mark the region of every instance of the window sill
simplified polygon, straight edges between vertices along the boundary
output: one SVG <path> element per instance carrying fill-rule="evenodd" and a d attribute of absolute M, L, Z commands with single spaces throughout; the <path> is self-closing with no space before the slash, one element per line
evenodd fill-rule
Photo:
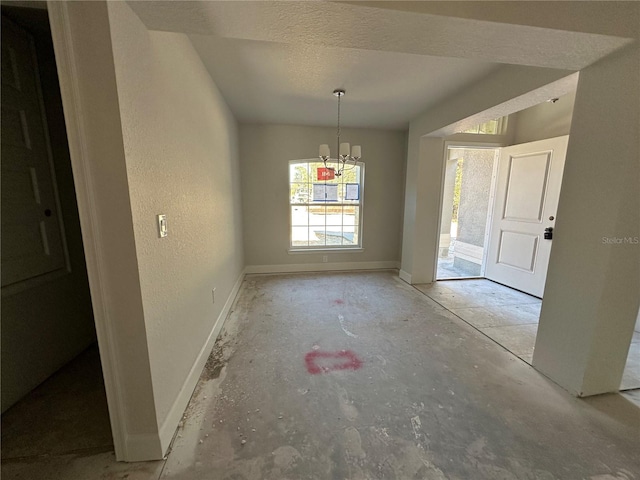
<path fill-rule="evenodd" d="M 339 247 L 334 248 L 288 248 L 288 254 L 307 254 L 330 253 L 360 253 L 364 252 L 364 248 L 360 247 Z"/>

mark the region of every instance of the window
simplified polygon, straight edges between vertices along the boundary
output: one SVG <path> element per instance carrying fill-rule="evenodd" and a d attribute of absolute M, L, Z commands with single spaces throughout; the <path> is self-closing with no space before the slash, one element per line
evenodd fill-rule
<path fill-rule="evenodd" d="M 323 180 L 324 163 L 317 161 L 305 160 L 303 161 L 290 161 L 289 166 L 290 229 L 290 248 L 294 250 L 317 249 L 338 249 L 361 248 L 362 242 L 362 217 L 364 174 L 364 164 L 360 163 L 351 168 L 347 167 L 342 176 Z"/>
<path fill-rule="evenodd" d="M 482 134 L 487 134 L 500 135 L 505 133 L 507 121 L 507 117 L 502 117 L 498 119 L 491 120 L 475 126 L 470 129 L 464 131 L 463 133 Z"/>

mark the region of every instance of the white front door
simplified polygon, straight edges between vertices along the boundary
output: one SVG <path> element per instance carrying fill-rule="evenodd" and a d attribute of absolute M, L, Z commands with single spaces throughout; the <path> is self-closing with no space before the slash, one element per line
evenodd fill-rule
<path fill-rule="evenodd" d="M 40 96 L 35 54 L 29 34 L 2 16 L 1 97 L 1 235 L 2 239 L 1 274 L 2 287 L 65 268 L 65 259 L 58 216 L 56 197 L 48 148 L 48 141 Z"/>
<path fill-rule="evenodd" d="M 492 221 L 490 227 L 490 239 L 485 274 L 487 278 L 539 297 L 543 295 L 552 241 L 544 238 L 545 228 L 554 227 L 568 141 L 568 135 L 550 139 L 502 148 L 500 152 Z"/>

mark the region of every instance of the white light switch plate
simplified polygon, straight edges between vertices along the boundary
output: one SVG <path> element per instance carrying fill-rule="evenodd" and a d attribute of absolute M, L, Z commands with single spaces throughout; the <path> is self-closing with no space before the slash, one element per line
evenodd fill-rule
<path fill-rule="evenodd" d="M 158 231 L 159 237 L 162 238 L 167 236 L 168 235 L 167 224 L 167 219 L 165 214 L 159 214 L 161 215 L 157 215 Z"/>

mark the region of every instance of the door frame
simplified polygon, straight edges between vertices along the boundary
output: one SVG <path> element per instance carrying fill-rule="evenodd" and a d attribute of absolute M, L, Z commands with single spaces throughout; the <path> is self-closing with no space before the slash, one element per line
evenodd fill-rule
<path fill-rule="evenodd" d="M 118 362 L 113 329 L 107 315 L 106 308 L 108 302 L 104 287 L 105 280 L 102 266 L 104 262 L 99 229 L 94 219 L 98 215 L 88 167 L 90 162 L 84 125 L 82 98 L 76 69 L 71 28 L 66 2 L 47 1 L 47 6 L 63 104 L 71 162 L 72 166 L 86 262 L 95 323 L 106 393 L 116 459 L 121 460 L 127 457 L 125 412 L 126 408 L 121 393 L 122 380 L 119 376 L 116 366 Z"/>
<path fill-rule="evenodd" d="M 446 164 L 449 150 L 453 148 L 482 149 L 495 149 L 498 156 L 498 150 L 506 145 L 501 142 L 488 142 L 468 141 L 451 139 L 444 141 L 444 147 L 441 172 L 437 226 L 437 241 L 435 250 L 432 252 L 434 255 L 433 280 L 438 282 L 437 274 L 439 250 L 440 227 L 442 220 L 442 212 L 445 186 Z M 494 160 L 491 184 L 489 202 L 491 202 L 495 195 L 497 167 L 496 157 Z M 490 203 L 487 214 L 487 222 L 489 222 L 493 212 L 493 204 Z M 481 267 L 481 276 L 483 276 L 486 262 L 486 256 L 485 254 Z M 485 230 L 485 245 L 488 240 L 487 233 Z"/>

